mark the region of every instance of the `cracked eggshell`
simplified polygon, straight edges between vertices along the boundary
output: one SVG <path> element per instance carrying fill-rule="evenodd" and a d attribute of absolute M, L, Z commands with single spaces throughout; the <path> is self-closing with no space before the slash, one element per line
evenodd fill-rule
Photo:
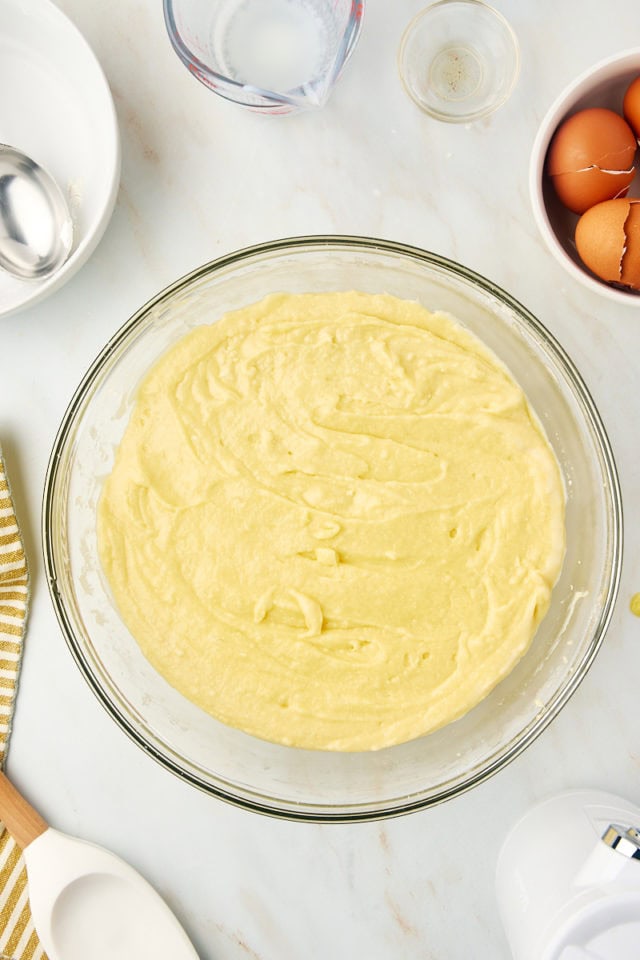
<path fill-rule="evenodd" d="M 636 291 L 640 291 L 640 202 L 631 202 L 629 215 L 625 224 L 627 248 L 623 257 L 621 278 L 623 283 Z"/>
<path fill-rule="evenodd" d="M 633 131 L 640 144 L 640 74 L 629 86 L 625 94 L 623 102 L 623 111 L 625 119 Z"/>
<path fill-rule="evenodd" d="M 621 199 L 612 199 L 593 206 L 582 215 L 576 227 L 575 241 L 578 252 L 583 262 L 597 277 L 609 283 L 621 284 L 640 291 L 640 201 Z"/>
<path fill-rule="evenodd" d="M 621 116 L 612 110 L 601 108 L 589 108 L 576 113 L 561 124 L 551 142 L 547 157 L 547 172 L 562 203 L 575 213 L 581 214 L 600 202 L 625 195 L 634 177 L 634 159 L 637 145 L 633 131 Z"/>

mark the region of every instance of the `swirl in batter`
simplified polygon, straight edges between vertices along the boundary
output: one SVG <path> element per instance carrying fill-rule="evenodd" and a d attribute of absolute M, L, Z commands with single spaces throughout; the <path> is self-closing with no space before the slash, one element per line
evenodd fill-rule
<path fill-rule="evenodd" d="M 564 491 L 557 461 L 521 389 L 491 352 L 449 317 L 390 296 L 354 292 L 273 296 L 192 331 L 157 362 L 140 387 L 136 405 L 99 503 L 98 535 L 101 560 L 122 617 L 148 660 L 179 692 L 221 721 L 264 739 L 299 747 L 338 750 L 372 750 L 419 737 L 463 715 L 483 698 L 525 653 L 546 610 L 564 555 Z"/>

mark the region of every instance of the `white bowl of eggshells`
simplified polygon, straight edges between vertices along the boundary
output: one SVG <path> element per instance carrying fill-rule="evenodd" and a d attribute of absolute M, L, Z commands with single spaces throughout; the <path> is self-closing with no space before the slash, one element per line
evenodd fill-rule
<path fill-rule="evenodd" d="M 554 101 L 540 125 L 532 150 L 530 169 L 530 193 L 535 221 L 548 248 L 555 258 L 574 279 L 591 290 L 621 304 L 640 306 L 640 159 L 636 148 L 640 140 L 640 48 L 634 48 L 607 58 L 581 74 Z M 580 137 L 580 130 L 601 122 L 614 128 L 618 141 L 625 124 L 628 132 L 621 136 L 626 149 L 618 151 L 613 161 L 605 143 L 601 154 L 585 160 L 585 144 L 591 136 Z M 608 197 L 596 198 L 600 187 L 584 181 L 586 198 L 581 206 L 576 200 L 583 187 L 578 180 L 552 174 L 566 173 L 568 167 L 559 165 L 556 155 L 561 152 L 577 161 L 573 171 L 581 177 L 592 177 L 591 169 L 600 167 L 610 174 L 611 187 Z M 579 133 L 576 151 L 564 147 L 558 152 L 557 142 L 567 131 Z M 604 114 L 612 111 L 621 121 Z M 591 112 L 588 116 L 577 117 L 585 111 Z"/>

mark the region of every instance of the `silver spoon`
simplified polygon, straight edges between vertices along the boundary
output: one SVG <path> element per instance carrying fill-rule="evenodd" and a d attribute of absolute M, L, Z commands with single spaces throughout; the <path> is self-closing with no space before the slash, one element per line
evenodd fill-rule
<path fill-rule="evenodd" d="M 15 276 L 24 279 L 44 278 L 61 267 L 69 255 L 73 240 L 73 225 L 67 204 L 59 187 L 49 173 L 20 150 L 0 143 L 0 267 Z"/>

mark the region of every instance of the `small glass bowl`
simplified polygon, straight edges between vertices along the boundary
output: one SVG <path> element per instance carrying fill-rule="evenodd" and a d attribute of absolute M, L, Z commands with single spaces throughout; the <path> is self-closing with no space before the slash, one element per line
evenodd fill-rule
<path fill-rule="evenodd" d="M 398 57 L 399 72 L 406 91 L 420 108 L 434 118 L 448 122 L 469 122 L 489 115 L 508 99 L 517 80 L 520 63 L 518 41 L 511 27 L 502 15 L 481 0 L 440 0 L 419 13 L 408 25 L 401 41 Z"/>
<path fill-rule="evenodd" d="M 44 487 L 43 534 L 46 574 L 56 614 L 81 672 L 112 717 L 143 750 L 187 782 L 211 794 L 254 811 L 297 820 L 334 821 L 370 820 L 409 812 L 441 802 L 473 787 L 506 765 L 541 733 L 579 685 L 602 643 L 617 592 L 621 570 L 622 524 L 620 491 L 613 456 L 597 410 L 572 361 L 540 322 L 501 288 L 460 265 L 427 251 L 380 239 L 320 236 L 275 241 L 229 254 L 180 279 L 143 306 L 106 345 L 76 391 L 56 438 Z M 338 753 L 298 749 L 264 741 L 227 726 L 188 702 L 154 670 L 121 620 L 101 570 L 96 541 L 96 506 L 135 402 L 138 385 L 152 364 L 189 330 L 276 291 L 313 292 L 351 289 L 401 296 L 450 313 L 494 351 L 524 389 L 556 453 L 565 480 L 567 548 L 563 570 L 530 649 L 514 669 L 482 702 L 465 716 L 430 735 L 386 749 L 365 753 Z"/>

